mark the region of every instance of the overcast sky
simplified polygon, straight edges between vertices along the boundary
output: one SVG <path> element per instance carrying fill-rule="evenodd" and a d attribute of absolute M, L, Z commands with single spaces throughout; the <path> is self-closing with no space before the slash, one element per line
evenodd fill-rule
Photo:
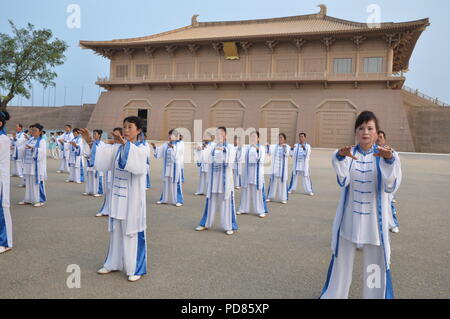
<path fill-rule="evenodd" d="M 144 36 L 189 25 L 193 14 L 199 14 L 198 21 L 239 20 L 278 17 L 318 13 L 317 5 L 323 3 L 327 5 L 329 16 L 360 22 L 366 22 L 369 15 L 367 9 L 372 4 L 379 5 L 382 22 L 400 22 L 430 17 L 431 24 L 419 39 L 410 62 L 410 70 L 406 75 L 406 86 L 417 88 L 424 93 L 450 104 L 450 56 L 450 20 L 447 16 L 450 11 L 450 0 L 377 0 L 253 0 L 129 0 L 125 1 L 111 0 L 17 0 L 11 1 L 1 0 L 0 18 L 0 33 L 10 33 L 9 18 L 21 28 L 29 22 L 40 28 L 50 28 L 55 36 L 67 42 L 70 47 L 66 53 L 67 59 L 64 65 L 56 68 L 57 73 L 56 88 L 45 91 L 38 85 L 34 85 L 34 105 L 52 105 L 80 105 L 81 101 L 85 103 L 96 103 L 100 90 L 95 84 L 97 76 L 108 76 L 108 60 L 96 55 L 90 50 L 83 50 L 78 46 L 79 40 L 105 40 Z M 80 28 L 68 28 L 67 21 L 72 12 L 66 12 L 71 4 L 77 4 L 81 13 Z M 17 98 L 9 105 L 31 105 L 31 101 Z"/>

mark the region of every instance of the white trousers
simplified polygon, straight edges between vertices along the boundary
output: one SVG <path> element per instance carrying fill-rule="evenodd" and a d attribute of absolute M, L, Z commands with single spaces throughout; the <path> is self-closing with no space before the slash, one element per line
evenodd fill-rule
<path fill-rule="evenodd" d="M 46 198 L 45 185 L 42 181 L 38 184 L 36 184 L 36 179 L 35 175 L 24 174 L 25 182 L 25 195 L 24 202 L 33 204 L 41 202 L 46 202 Z"/>
<path fill-rule="evenodd" d="M 198 188 L 197 190 L 197 194 L 206 194 L 208 187 L 208 185 L 207 172 L 202 172 L 200 171 Z"/>
<path fill-rule="evenodd" d="M 86 182 L 85 192 L 92 195 L 101 194 L 105 193 L 104 192 L 104 183 L 103 176 L 99 173 L 95 171 L 87 171 L 87 175 Z"/>
<path fill-rule="evenodd" d="M 322 294 L 321 299 L 348 299 L 349 291 L 352 280 L 352 276 L 356 245 L 340 236 L 339 241 L 338 256 L 334 258 L 328 285 L 324 293 Z M 381 246 L 377 246 L 366 244 L 363 248 L 363 299 L 384 299 L 385 295 L 386 279 L 386 271 L 383 251 Z"/>
<path fill-rule="evenodd" d="M 288 199 L 288 184 L 286 179 L 283 183 L 281 180 L 281 177 L 271 176 L 268 188 L 268 196 L 267 194 L 268 199 L 273 200 L 274 200 L 277 196 L 280 201 L 287 201 Z"/>
<path fill-rule="evenodd" d="M 234 186 L 237 187 L 241 187 L 241 175 L 238 174 L 238 170 L 234 169 L 233 170 L 233 174 Z"/>
<path fill-rule="evenodd" d="M 0 200 L 0 246 L 5 247 L 13 247 L 12 228 L 12 223 L 10 211 L 10 207 L 9 198 L 4 198 L 1 195 Z"/>
<path fill-rule="evenodd" d="M 248 184 L 248 187 L 241 187 L 241 197 L 240 206 L 238 211 L 242 213 L 254 213 L 259 215 L 261 214 L 268 213 L 266 201 L 265 200 L 264 187 L 258 191 L 255 184 Z"/>
<path fill-rule="evenodd" d="M 164 177 L 163 184 L 163 191 L 159 200 L 163 203 L 176 205 L 174 204 L 179 203 L 183 204 L 184 203 L 182 190 L 182 185 L 180 181 L 178 182 L 173 182 L 173 178 L 171 177 Z"/>
<path fill-rule="evenodd" d="M 15 171 L 16 175 L 20 177 L 21 176 L 23 176 L 23 160 L 21 159 L 19 159 L 15 161 Z"/>
<path fill-rule="evenodd" d="M 206 198 L 206 203 L 203 216 L 199 224 L 199 225 L 207 228 L 211 228 L 214 224 L 215 215 L 218 210 L 220 214 L 220 224 L 222 229 L 226 231 L 231 230 L 236 230 L 238 229 L 236 217 L 234 198 L 234 193 L 231 194 L 229 199 L 225 200 L 224 193 L 212 193 L 210 198 Z"/>
<path fill-rule="evenodd" d="M 110 234 L 110 239 L 107 257 L 104 264 L 104 269 L 123 271 L 129 276 L 134 275 L 144 275 L 148 272 L 146 268 L 147 262 L 146 253 L 147 249 L 146 242 L 146 235 L 144 231 L 131 235 L 127 235 L 124 233 L 125 227 L 125 222 L 121 220 L 111 219 L 113 230 Z"/>
<path fill-rule="evenodd" d="M 313 192 L 311 179 L 310 176 L 306 176 L 304 175 L 304 171 L 297 171 L 297 175 L 294 175 L 292 172 L 290 184 L 288 190 L 290 192 L 294 192 L 297 188 L 297 182 L 299 177 L 303 178 L 302 179 L 302 185 L 305 192 L 305 193 L 309 193 L 308 194 Z"/>
<path fill-rule="evenodd" d="M 80 167 L 76 167 L 71 165 L 70 167 L 69 165 L 69 181 L 76 182 L 76 183 L 80 183 L 81 181 L 81 171 Z"/>
<path fill-rule="evenodd" d="M 112 185 L 111 177 L 111 173 L 112 172 L 108 171 L 105 174 L 104 179 L 105 183 L 103 188 L 104 194 L 104 198 L 103 203 L 99 211 L 97 212 L 105 216 L 109 216 L 110 206 L 111 187 Z"/>

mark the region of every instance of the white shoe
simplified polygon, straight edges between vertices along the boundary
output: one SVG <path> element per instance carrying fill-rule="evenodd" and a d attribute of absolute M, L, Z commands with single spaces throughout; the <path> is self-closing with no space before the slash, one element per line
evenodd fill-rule
<path fill-rule="evenodd" d="M 26 205 L 29 204 L 23 201 L 20 201 L 16 204 L 19 205 Z"/>
<path fill-rule="evenodd" d="M 394 203 L 396 203 L 396 200 L 394 199 L 391 201 Z"/>
<path fill-rule="evenodd" d="M 100 213 L 98 213 L 94 216 L 97 217 L 101 217 L 104 216 Z"/>
<path fill-rule="evenodd" d="M 143 276 L 137 275 L 130 275 L 132 276 L 128 276 L 128 281 L 133 282 L 137 281 Z"/>
<path fill-rule="evenodd" d="M 259 214 L 259 217 L 262 218 L 266 217 L 266 215 L 264 212 L 263 214 Z"/>
<path fill-rule="evenodd" d="M 76 184 L 82 184 L 82 182 L 76 182 Z"/>
<path fill-rule="evenodd" d="M 311 192 L 307 195 L 312 196 L 314 196 L 314 194 L 315 193 Z"/>
<path fill-rule="evenodd" d="M 237 211 L 236 214 L 237 215 L 241 215 L 241 212 Z"/>
<path fill-rule="evenodd" d="M 33 207 L 40 207 L 44 206 L 44 203 L 42 202 L 37 203 L 33 204 Z"/>
<path fill-rule="evenodd" d="M 235 188 L 239 190 L 241 188 L 239 186 Z"/>
<path fill-rule="evenodd" d="M 196 196 L 202 195 L 202 194 L 197 192 L 193 194 Z"/>
<path fill-rule="evenodd" d="M 63 173 L 59 170 L 57 170 L 56 173 Z"/>
<path fill-rule="evenodd" d="M 12 249 L 13 248 L 9 247 L 0 246 L 0 254 L 4 253 Z"/>
<path fill-rule="evenodd" d="M 280 202 L 283 204 L 286 204 L 287 202 L 288 201 L 284 200 Z"/>
<path fill-rule="evenodd" d="M 233 230 L 229 230 L 225 232 L 227 235 L 231 235 L 235 233 L 234 232 Z"/>
<path fill-rule="evenodd" d="M 292 194 L 292 191 L 289 191 L 288 194 Z"/>
<path fill-rule="evenodd" d="M 112 271 L 107 269 L 104 267 L 100 268 L 98 271 L 97 269 L 97 274 L 98 274 L 102 275 L 111 273 Z"/>
<path fill-rule="evenodd" d="M 95 194 L 92 196 L 97 197 L 102 197 L 102 195 L 100 194 Z"/>
<path fill-rule="evenodd" d="M 198 226 L 194 229 L 197 231 L 203 231 L 207 229 L 206 227 L 202 226 Z"/>
<path fill-rule="evenodd" d="M 69 180 L 65 180 L 66 183 L 70 183 L 72 181 Z"/>
<path fill-rule="evenodd" d="M 184 204 L 178 203 L 176 203 L 175 206 L 178 207 L 182 206 Z"/>
<path fill-rule="evenodd" d="M 85 196 L 91 195 L 89 193 L 85 192 L 81 194 Z"/>
<path fill-rule="evenodd" d="M 266 199 L 266 202 L 271 202 L 271 199 Z"/>
<path fill-rule="evenodd" d="M 399 227 L 395 227 L 391 229 L 391 232 L 394 233 L 399 233 Z"/>
<path fill-rule="evenodd" d="M 19 189 L 20 188 L 24 188 L 26 186 L 22 184 L 18 184 Z"/>
<path fill-rule="evenodd" d="M 155 203 L 159 205 L 163 203 L 161 201 L 157 201 L 157 202 Z"/>

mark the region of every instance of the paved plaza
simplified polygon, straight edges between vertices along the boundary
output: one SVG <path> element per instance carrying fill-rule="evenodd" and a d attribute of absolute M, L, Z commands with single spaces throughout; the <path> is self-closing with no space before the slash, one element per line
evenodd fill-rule
<path fill-rule="evenodd" d="M 311 197 L 298 193 L 290 195 L 288 204 L 268 203 L 270 212 L 264 220 L 254 215 L 238 215 L 239 232 L 227 237 L 219 228 L 201 232 L 194 231 L 203 213 L 205 197 L 192 195 L 197 189 L 198 173 L 196 164 L 186 164 L 185 172 L 186 182 L 183 186 L 185 204 L 181 207 L 155 205 L 161 190 L 161 160 L 151 161 L 152 189 L 147 192 L 148 275 L 134 283 L 128 282 L 125 274 L 117 272 L 101 276 L 95 273 L 105 259 L 108 244 L 107 219 L 94 217 L 104 199 L 81 196 L 85 186 L 63 182 L 68 175 L 55 173 L 60 161 L 48 160 L 47 205 L 40 208 L 16 205 L 23 197 L 25 189 L 16 187 L 20 180 L 16 177 L 11 178 L 11 213 L 13 221 L 14 249 L 0 256 L 0 299 L 11 298 L 318 298 L 325 280 L 331 254 L 330 245 L 331 227 L 338 201 L 339 191 L 331 164 L 331 150 L 313 150 L 311 160 L 312 179 L 315 196 Z M 397 196 L 397 208 L 401 233 L 391 235 L 392 247 L 392 276 L 396 298 L 450 298 L 450 156 L 440 155 L 401 154 L 403 181 Z M 357 298 L 362 295 L 362 253 L 356 255 L 350 298 Z M 68 288 L 66 284 L 69 273 L 65 271 L 70 264 L 78 264 L 81 270 L 81 288 Z M 236 190 L 236 207 L 240 200 L 240 192 Z"/>

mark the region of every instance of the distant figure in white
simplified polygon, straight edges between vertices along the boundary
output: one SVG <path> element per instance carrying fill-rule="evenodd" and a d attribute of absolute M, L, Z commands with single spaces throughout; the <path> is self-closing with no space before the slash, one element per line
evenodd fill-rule
<path fill-rule="evenodd" d="M 292 170 L 290 183 L 288 189 L 289 194 L 296 190 L 298 178 L 301 177 L 302 179 L 302 185 L 304 190 L 307 195 L 314 196 L 310 174 L 310 167 L 309 165 L 311 153 L 311 146 L 306 141 L 306 133 L 299 133 L 299 143 L 294 145 L 291 149 L 291 154 L 290 154 L 293 158 L 293 166 Z"/>
<path fill-rule="evenodd" d="M 72 128 L 70 124 L 66 124 L 64 129 L 65 131 L 58 140 L 59 143 L 61 147 L 62 153 L 61 161 L 60 163 L 60 167 L 57 173 L 63 173 L 65 170 L 68 174 L 69 172 L 69 167 L 70 145 L 71 147 L 70 142 L 73 140 L 74 136 L 72 132 Z"/>
<path fill-rule="evenodd" d="M 217 132 L 217 136 L 218 140 L 216 146 L 210 150 L 206 157 L 208 165 L 208 183 L 207 194 L 204 212 L 199 225 L 194 230 L 201 231 L 211 228 L 213 226 L 216 212 L 219 211 L 220 215 L 221 226 L 227 235 L 232 235 L 238 228 L 236 216 L 234 197 L 233 166 L 235 155 L 233 146 L 227 143 L 226 138 L 226 127 L 218 127 Z"/>
<path fill-rule="evenodd" d="M 42 137 L 43 126 L 37 123 L 30 126 L 30 130 L 32 137 L 28 139 L 27 143 L 25 144 L 24 163 L 23 171 L 25 179 L 25 199 L 17 204 L 21 205 L 31 204 L 35 207 L 40 207 L 44 205 L 47 200 L 45 188 L 45 182 L 47 178 L 46 166 L 47 152 L 45 140 Z"/>
<path fill-rule="evenodd" d="M 272 145 L 266 145 L 267 149 L 266 150 L 267 153 L 271 158 L 272 163 L 271 164 L 270 179 L 268 189 L 267 202 L 273 201 L 277 196 L 281 203 L 286 204 L 288 199 L 288 163 L 290 152 L 290 146 L 286 142 L 286 135 L 283 133 L 279 133 L 279 143 Z"/>
<path fill-rule="evenodd" d="M 104 172 L 100 171 L 94 169 L 95 163 L 97 156 L 97 148 L 103 145 L 104 143 L 101 138 L 103 131 L 99 129 L 95 129 L 93 132 L 93 137 L 92 148 L 83 146 L 84 154 L 86 158 L 87 162 L 86 173 L 86 186 L 85 191 L 83 194 L 84 196 L 91 195 L 95 197 L 101 197 L 104 193 Z"/>
<path fill-rule="evenodd" d="M 83 147 L 84 143 L 82 143 L 82 139 L 80 135 L 80 128 L 73 128 L 73 134 L 74 138 L 69 143 L 70 147 L 69 160 L 68 164 L 69 166 L 69 173 L 70 171 L 69 177 L 65 182 L 73 182 L 79 184 L 84 182 L 84 174 L 83 151 Z"/>

